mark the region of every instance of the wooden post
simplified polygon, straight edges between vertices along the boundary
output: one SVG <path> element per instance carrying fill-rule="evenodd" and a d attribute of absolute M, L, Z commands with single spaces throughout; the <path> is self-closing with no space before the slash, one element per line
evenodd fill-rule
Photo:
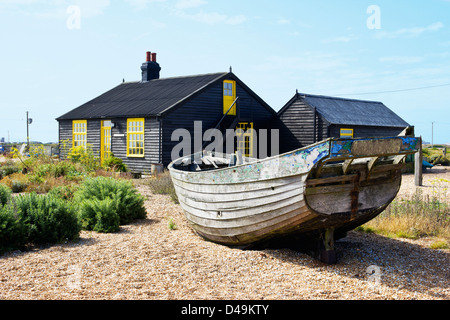
<path fill-rule="evenodd" d="M 336 255 L 334 245 L 334 228 L 327 228 L 324 233 L 323 235 L 322 244 L 322 250 L 320 250 L 320 260 L 325 263 L 328 264 L 335 264 L 336 262 Z"/>
<path fill-rule="evenodd" d="M 27 151 L 31 150 L 30 149 L 29 134 L 29 118 L 28 113 L 29 115 L 28 111 L 26 111 L 26 115 L 27 119 L 26 118 L 27 126 Z"/>
<path fill-rule="evenodd" d="M 423 182 L 422 169 L 422 161 L 423 163 L 422 154 L 422 138 L 420 137 L 418 141 L 418 150 L 416 154 L 415 155 L 415 185 L 418 186 L 422 186 Z"/>

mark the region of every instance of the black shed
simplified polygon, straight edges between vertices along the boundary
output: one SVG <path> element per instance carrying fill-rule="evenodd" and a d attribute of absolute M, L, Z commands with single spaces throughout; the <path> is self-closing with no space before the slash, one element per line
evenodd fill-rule
<path fill-rule="evenodd" d="M 173 160 L 171 156 L 172 150 L 180 141 L 171 136 L 177 128 L 187 130 L 194 138 L 194 126 L 201 127 L 202 136 L 207 129 L 216 128 L 222 131 L 238 128 L 250 128 L 254 129 L 267 128 L 276 116 L 276 112 L 236 76 L 231 72 L 226 72 L 166 78 L 159 78 L 160 65 L 156 62 L 156 55 L 148 52 L 146 61 L 141 66 L 143 80 L 134 82 L 124 82 L 103 94 L 57 118 L 59 125 L 59 140 L 62 158 L 66 157 L 68 149 L 80 146 L 85 147 L 89 145 L 103 160 L 111 154 L 122 159 L 132 172 L 149 172 L 154 164 L 167 166 Z M 252 156 L 249 146 L 252 142 L 252 137 L 246 137 L 247 144 L 242 146 L 241 151 L 245 154 Z M 200 146 L 192 141 L 192 151 L 197 152 Z"/>
<path fill-rule="evenodd" d="M 280 152 L 285 152 L 306 146 L 328 138 L 354 138 L 396 136 L 410 125 L 382 103 L 374 101 L 359 100 L 317 95 L 304 94 L 297 92 L 278 113 L 278 126 L 280 130 Z"/>

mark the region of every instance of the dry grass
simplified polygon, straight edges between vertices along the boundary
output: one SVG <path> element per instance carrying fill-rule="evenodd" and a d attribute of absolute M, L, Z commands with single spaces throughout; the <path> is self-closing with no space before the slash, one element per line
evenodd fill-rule
<path fill-rule="evenodd" d="M 358 229 L 367 232 L 373 232 L 392 237 L 415 239 L 426 237 L 431 237 L 435 238 L 434 248 L 441 249 L 448 248 L 450 241 L 450 206 L 449 191 L 450 181 L 447 176 L 450 171 L 446 170 L 442 176 L 438 175 L 430 175 L 430 179 L 426 179 L 424 187 L 416 187 L 411 185 L 411 180 L 414 176 L 406 176 L 402 184 L 402 188 L 407 189 L 407 192 L 401 192 L 398 196 L 381 215 L 370 221 Z"/>
<path fill-rule="evenodd" d="M 151 191 L 155 194 L 160 194 L 169 195 L 173 202 L 177 204 L 178 204 L 178 200 L 169 171 L 166 171 L 154 177 L 153 176 L 147 179 L 145 184 L 149 186 Z"/>

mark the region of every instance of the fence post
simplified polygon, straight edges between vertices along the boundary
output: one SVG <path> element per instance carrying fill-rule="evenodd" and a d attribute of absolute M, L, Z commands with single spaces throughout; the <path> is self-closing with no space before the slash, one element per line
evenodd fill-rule
<path fill-rule="evenodd" d="M 423 160 L 422 155 L 422 138 L 420 137 L 418 141 L 418 150 L 415 155 L 415 185 L 418 186 L 422 186 L 423 182 L 422 169 L 422 164 Z"/>

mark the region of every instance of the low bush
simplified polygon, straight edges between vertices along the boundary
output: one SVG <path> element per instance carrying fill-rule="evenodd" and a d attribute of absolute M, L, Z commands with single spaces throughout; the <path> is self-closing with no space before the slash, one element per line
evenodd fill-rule
<path fill-rule="evenodd" d="M 127 167 L 123 162 L 121 158 L 114 157 L 114 156 L 112 153 L 108 158 L 103 161 L 102 165 L 107 169 L 117 172 L 126 172 L 128 171 Z"/>
<path fill-rule="evenodd" d="M 15 198 L 15 203 L 19 218 L 23 224 L 28 242 L 36 244 L 59 243 L 65 241 L 69 241 L 77 239 L 81 230 L 75 210 L 71 203 L 63 200 L 51 195 L 37 195 L 35 192 L 30 194 L 20 195 Z"/>
<path fill-rule="evenodd" d="M 0 165 L 0 179 L 1 179 L 11 174 L 20 172 L 23 169 L 15 162 L 10 160 L 6 162 L 1 164 Z"/>
<path fill-rule="evenodd" d="M 19 173 L 14 173 L 12 174 L 7 176 L 0 181 L 0 183 L 5 185 L 9 187 L 12 191 L 14 193 L 19 193 L 25 191 L 25 190 L 29 184 L 30 183 L 28 178 L 25 174 Z"/>
<path fill-rule="evenodd" d="M 13 203 L 8 204 L 0 207 L 0 254 L 4 253 L 11 250 L 22 249 L 25 245 L 27 241 L 23 226 L 19 219 L 17 218 L 15 209 Z"/>
<path fill-rule="evenodd" d="M 114 222 L 114 219 L 110 217 L 115 215 L 111 212 L 116 212 L 120 225 L 128 223 L 136 219 L 142 219 L 146 217 L 146 211 L 144 205 L 144 197 L 138 193 L 130 181 L 116 180 L 112 178 L 100 177 L 95 178 L 87 178 L 81 185 L 79 190 L 75 193 L 74 200 L 78 205 L 79 209 L 79 215 L 83 228 L 90 230 L 94 230 L 94 226 L 98 224 L 99 218 L 102 218 L 102 229 L 108 229 L 105 225 L 106 221 Z M 101 217 L 102 213 L 109 217 Z M 99 215 L 93 209 L 99 210 Z"/>
<path fill-rule="evenodd" d="M 86 199 L 81 203 L 79 211 L 79 218 L 83 229 L 106 233 L 119 231 L 120 222 L 120 218 L 117 210 L 118 208 L 118 204 L 117 199 L 108 198 L 101 200 L 93 198 L 95 199 Z"/>
<path fill-rule="evenodd" d="M 430 160 L 431 164 L 436 165 L 449 166 L 450 164 L 450 160 L 442 155 L 436 155 L 431 157 L 430 156 Z"/>
<path fill-rule="evenodd" d="M 0 185 L 0 207 L 3 206 L 10 200 L 12 191 L 11 190 L 10 188 L 5 185 L 1 184 Z"/>
<path fill-rule="evenodd" d="M 67 184 L 69 185 L 57 186 L 51 189 L 48 193 L 48 194 L 64 200 L 68 200 L 69 201 L 73 199 L 75 192 L 79 189 L 79 185 L 77 184 Z"/>
<path fill-rule="evenodd" d="M 67 157 L 72 163 L 78 163 L 82 165 L 85 171 L 92 172 L 100 167 L 100 163 L 99 158 L 95 155 L 91 145 L 85 146 L 87 147 L 81 146 L 74 147 L 69 150 Z"/>

